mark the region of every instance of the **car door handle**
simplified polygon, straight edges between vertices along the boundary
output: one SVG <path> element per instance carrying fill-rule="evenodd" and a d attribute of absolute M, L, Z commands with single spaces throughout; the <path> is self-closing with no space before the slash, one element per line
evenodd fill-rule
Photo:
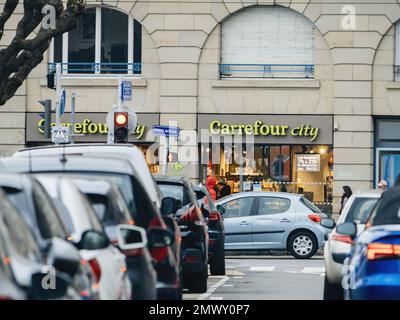
<path fill-rule="evenodd" d="M 286 222 L 290 222 L 290 220 L 286 218 L 284 218 L 280 220 L 280 222 L 285 223 Z"/>
<path fill-rule="evenodd" d="M 238 224 L 240 225 L 249 225 L 250 223 L 246 221 L 243 221 Z"/>

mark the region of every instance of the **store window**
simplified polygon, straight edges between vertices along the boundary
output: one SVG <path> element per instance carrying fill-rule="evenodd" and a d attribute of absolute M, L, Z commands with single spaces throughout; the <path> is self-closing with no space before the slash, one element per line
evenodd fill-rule
<path fill-rule="evenodd" d="M 375 146 L 376 150 L 375 169 L 375 185 L 381 180 L 385 180 L 388 184 L 389 187 L 393 186 L 400 174 L 400 118 L 395 118 L 379 119 L 379 118 L 375 120 Z"/>
<path fill-rule="evenodd" d="M 141 55 L 141 25 L 130 16 L 120 11 L 103 7 L 93 7 L 87 9 L 83 15 L 79 18 L 77 27 L 67 34 L 55 38 L 53 44 L 53 48 L 50 59 L 53 63 L 50 64 L 50 68 L 54 68 L 54 63 L 62 63 L 64 73 L 75 74 L 136 74 L 140 73 Z"/>
<path fill-rule="evenodd" d="M 297 12 L 288 8 L 277 6 L 253 6 L 241 10 L 231 16 L 222 23 L 222 44 L 220 73 L 222 78 L 313 78 L 314 70 L 314 28 L 312 22 Z"/>
<path fill-rule="evenodd" d="M 217 147 L 210 144 L 209 148 L 201 148 L 202 153 L 206 152 L 209 160 L 207 164 L 203 164 L 200 174 L 203 184 L 208 174 L 212 174 L 220 181 L 230 186 L 232 193 L 251 191 L 289 192 L 300 194 L 326 212 L 330 212 L 332 208 L 333 194 L 333 150 L 331 146 L 321 145 L 278 145 L 258 144 L 251 146 L 252 150 L 246 150 L 246 145 L 242 146 L 243 158 L 243 164 L 241 167 L 235 160 L 239 157 L 229 155 L 236 152 L 235 147 L 230 149 L 224 147 L 223 143 L 219 147 L 220 158 L 213 162 L 213 154 L 211 150 Z M 264 207 L 266 212 L 277 213 L 287 210 L 290 203 L 275 201 L 267 202 Z M 242 171 L 242 187 L 240 176 Z M 202 160 L 205 154 L 201 154 Z"/>

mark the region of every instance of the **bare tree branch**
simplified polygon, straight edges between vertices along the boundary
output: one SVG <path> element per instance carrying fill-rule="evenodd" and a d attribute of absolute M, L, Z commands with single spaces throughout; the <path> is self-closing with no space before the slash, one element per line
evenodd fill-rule
<path fill-rule="evenodd" d="M 17 0 L 7 0 L 4 6 L 3 12 L 0 16 L 0 39 L 1 41 L 4 31 L 4 26 L 10 17 L 14 12 L 17 6 L 19 1 Z"/>
<path fill-rule="evenodd" d="M 38 64 L 42 62 L 44 53 L 46 52 L 52 39 L 57 36 L 69 31 L 75 27 L 77 23 L 77 19 L 83 12 L 86 4 L 84 0 L 68 0 L 66 9 L 63 8 L 62 0 L 24 0 L 24 14 L 17 26 L 15 36 L 9 46 L 0 51 L 0 105 L 4 105 L 15 93 L 22 84 L 29 74 Z M 45 29 L 40 25 L 43 19 L 42 8 L 46 5 L 51 5 L 55 8 L 56 16 L 56 29 Z M 4 8 L 4 12 L 0 17 L 0 33 L 1 31 L 1 21 L 4 21 L 3 26 L 15 9 L 13 0 L 8 0 Z M 33 37 L 29 38 L 38 27 L 40 28 L 37 34 Z M 5 10 L 8 2 L 7 12 Z"/>

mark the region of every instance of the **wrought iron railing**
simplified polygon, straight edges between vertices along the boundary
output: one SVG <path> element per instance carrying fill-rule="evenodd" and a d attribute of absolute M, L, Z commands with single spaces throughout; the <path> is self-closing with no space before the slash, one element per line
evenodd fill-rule
<path fill-rule="evenodd" d="M 141 74 L 141 63 L 100 63 L 78 62 L 71 62 L 69 63 L 61 63 L 62 72 L 65 74 Z M 55 71 L 57 63 L 49 63 L 49 72 Z"/>
<path fill-rule="evenodd" d="M 220 64 L 220 77 L 223 78 L 314 78 L 314 65 L 306 64 L 307 65 L 295 64 Z"/>

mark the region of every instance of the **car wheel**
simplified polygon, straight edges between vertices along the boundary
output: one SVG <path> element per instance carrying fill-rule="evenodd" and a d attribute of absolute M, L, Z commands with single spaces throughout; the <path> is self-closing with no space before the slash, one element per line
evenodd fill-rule
<path fill-rule="evenodd" d="M 307 259 L 313 256 L 317 252 L 318 248 L 317 241 L 315 237 L 311 232 L 305 231 L 298 231 L 293 234 L 289 239 L 288 244 L 288 249 L 291 255 L 298 259 Z"/>
<path fill-rule="evenodd" d="M 185 283 L 188 290 L 192 293 L 203 293 L 207 291 L 207 281 L 208 271 L 207 264 L 206 266 L 201 272 L 197 273 L 191 273 L 187 275 L 185 275 Z"/>
<path fill-rule="evenodd" d="M 225 252 L 223 249 L 222 252 L 216 256 L 214 256 L 210 262 L 210 274 L 213 275 L 225 275 L 226 272 L 225 267 Z"/>
<path fill-rule="evenodd" d="M 329 282 L 329 281 L 326 275 L 325 274 L 324 285 L 324 300 L 343 300 L 343 292 L 342 288 L 340 284 L 336 284 Z"/>

